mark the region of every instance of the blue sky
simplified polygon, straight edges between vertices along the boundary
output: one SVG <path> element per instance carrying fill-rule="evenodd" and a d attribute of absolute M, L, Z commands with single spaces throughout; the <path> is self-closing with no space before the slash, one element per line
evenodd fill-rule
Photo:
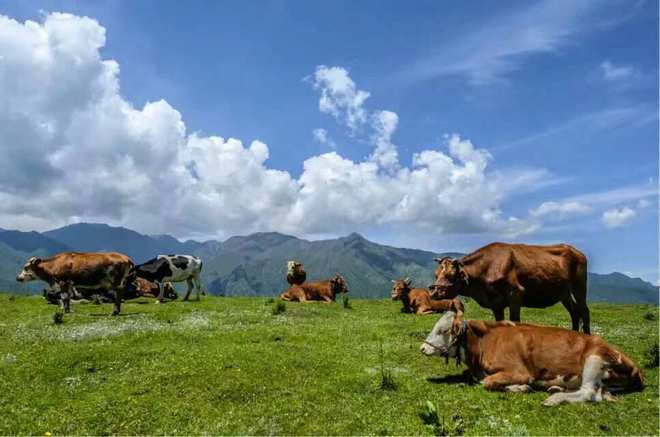
<path fill-rule="evenodd" d="M 404 2 L 382 1 L 338 2 L 188 2 L 149 1 L 129 2 L 20 2 L 0 2 L 0 14 L 17 21 L 16 32 L 24 31 L 25 20 L 33 20 L 53 35 L 45 24 L 52 11 L 90 17 L 106 32 L 104 41 L 91 49 L 103 60 L 116 60 L 117 95 L 142 117 L 145 103 L 165 101 L 149 134 L 137 134 L 123 122 L 94 131 L 119 140 L 94 147 L 79 138 L 95 138 L 92 133 L 71 134 L 79 124 L 64 125 L 60 114 L 40 106 L 20 107 L 25 120 L 58 120 L 47 143 L 36 134 L 25 140 L 51 158 L 39 164 L 42 155 L 11 152 L 12 166 L 39 165 L 56 173 L 63 157 L 80 157 L 69 184 L 48 188 L 0 180 L 0 194 L 23 196 L 0 214 L 0 227 L 45 229 L 79 220 L 96 220 L 125 225 L 146 233 L 169 232 L 179 237 L 216 238 L 259 230 L 277 230 L 315 239 L 357 231 L 381 243 L 430 249 L 468 251 L 494 240 L 542 243 L 568 242 L 588 253 L 593 272 L 621 271 L 657 282 L 658 267 L 658 3 L 650 1 L 454 2 Z M 21 61 L 8 55 L 18 41 L 0 47 L 8 53 L 0 64 L 0 95 L 8 94 L 28 80 L 20 74 Z M 85 170 L 130 157 L 130 169 L 96 181 L 89 193 L 75 194 L 76 181 L 85 180 Z M 255 139 L 267 145 L 267 160 L 257 145 L 249 159 L 220 154 L 217 160 L 209 136 L 240 139 L 242 154 Z M 11 101 L 21 102 L 35 93 L 54 99 L 42 84 L 61 73 L 75 57 L 65 57 L 52 42 L 46 43 L 60 65 L 34 80 L 36 89 Z M 421 164 L 412 156 L 438 150 L 455 164 L 408 177 Z M 67 24 L 66 41 L 90 41 L 80 20 Z M 81 102 L 71 102 L 71 120 L 100 100 L 81 91 Z M 187 180 L 206 185 L 193 193 L 186 183 L 158 174 L 160 167 L 164 173 L 188 169 Z M 373 164 L 378 183 L 364 182 L 360 164 Z M 76 83 L 86 83 L 84 75 L 55 97 L 77 95 Z M 323 181 L 354 177 L 356 181 L 340 189 Z M 397 157 L 392 165 L 378 159 L 377 146 Z M 22 203 L 27 194 L 50 206 L 48 215 L 34 203 Z M 177 125 L 177 112 L 186 132 L 160 136 Z M 0 124 L 15 121 L 15 108 L 0 117 Z M 449 151 L 455 137 L 455 151 L 468 149 L 467 161 Z M 100 61 L 91 55 L 83 61 L 93 71 Z M 457 173 L 445 190 L 443 172 Z M 180 167 L 170 167 L 167 155 L 176 154 Z M 229 172 L 229 179 L 217 180 L 213 172 Z M 378 189 L 400 193 L 400 198 L 389 198 Z M 437 187 L 442 197 L 436 202 L 429 187 Z M 107 155 L 98 165 L 85 163 Z M 136 192 L 150 192 L 138 202 Z M 117 187 L 117 179 L 133 186 Z M 323 109 L 324 92 L 330 97 Z"/>

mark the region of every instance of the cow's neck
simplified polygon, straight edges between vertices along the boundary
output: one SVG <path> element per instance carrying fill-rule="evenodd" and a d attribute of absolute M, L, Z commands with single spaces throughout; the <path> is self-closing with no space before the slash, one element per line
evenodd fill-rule
<path fill-rule="evenodd" d="M 49 270 L 43 261 L 42 262 L 34 266 L 32 269 L 36 276 L 41 280 L 47 283 L 51 286 L 57 282 L 52 273 L 47 270 Z"/>
<path fill-rule="evenodd" d="M 477 253 L 467 255 L 460 259 L 460 262 L 466 275 L 467 283 L 463 283 L 461 289 L 457 294 L 472 298 L 482 307 L 491 308 L 499 305 L 493 298 L 494 296 L 489 291 L 483 280 L 484 273 L 483 270 L 483 263 L 479 262 L 483 256 Z"/>

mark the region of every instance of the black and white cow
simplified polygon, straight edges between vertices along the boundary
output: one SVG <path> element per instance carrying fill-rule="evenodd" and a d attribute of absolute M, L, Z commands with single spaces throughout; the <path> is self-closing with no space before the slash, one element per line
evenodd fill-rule
<path fill-rule="evenodd" d="M 195 288 L 197 301 L 199 298 L 199 294 L 205 295 L 206 293 L 202 287 L 200 278 L 202 266 L 202 262 L 200 258 L 189 255 L 158 255 L 157 257 L 134 267 L 132 276 L 145 279 L 159 285 L 160 291 L 157 302 L 162 300 L 164 292 L 163 284 L 166 282 L 187 282 L 188 289 L 183 300 L 188 300 L 192 289 Z"/>

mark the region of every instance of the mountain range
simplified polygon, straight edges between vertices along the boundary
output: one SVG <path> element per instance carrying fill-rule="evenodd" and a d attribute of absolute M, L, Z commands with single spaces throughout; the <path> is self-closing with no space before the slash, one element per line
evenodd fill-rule
<path fill-rule="evenodd" d="M 79 223 L 45 232 L 25 232 L 0 229 L 0 290 L 19 293 L 33 293 L 43 289 L 44 283 L 19 284 L 13 278 L 29 256 L 47 256 L 64 251 L 118 251 L 126 254 L 139 264 L 159 254 L 184 253 L 197 255 L 203 259 L 203 279 L 209 292 L 218 295 L 274 296 L 286 287 L 285 274 L 286 260 L 295 259 L 304 263 L 308 276 L 308 281 L 327 278 L 339 272 L 347 279 L 352 297 L 389 297 L 392 278 L 411 277 L 416 286 L 424 287 L 431 283 L 435 264 L 432 258 L 440 256 L 463 256 L 457 252 L 436 253 L 420 250 L 390 247 L 372 242 L 357 233 L 335 239 L 310 241 L 287 235 L 271 232 L 232 237 L 223 242 L 212 240 L 204 242 L 189 240 L 183 242 L 169 235 L 145 235 L 125 228 L 93 223 Z M 589 300 L 627 303 L 658 303 L 658 287 L 639 278 L 632 278 L 621 273 L 616 272 L 608 274 L 589 273 Z"/>

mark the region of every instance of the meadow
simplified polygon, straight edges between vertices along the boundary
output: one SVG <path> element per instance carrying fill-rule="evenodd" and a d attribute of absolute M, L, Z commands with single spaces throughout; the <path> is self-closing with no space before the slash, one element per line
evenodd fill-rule
<path fill-rule="evenodd" d="M 60 325 L 54 322 L 55 307 L 44 303 L 42 297 L 0 295 L 0 434 L 274 434 L 376 434 L 600 435 L 659 434 L 658 368 L 645 368 L 647 386 L 644 391 L 621 395 L 618 402 L 589 403 L 548 408 L 541 405 L 547 393 L 520 394 L 487 392 L 479 385 L 468 385 L 460 376 L 464 368 L 419 354 L 420 344 L 440 316 L 418 316 L 400 313 L 400 303 L 387 300 L 349 300 L 349 309 L 340 301 L 330 305 L 318 303 L 280 303 L 267 298 L 207 297 L 198 302 L 176 302 L 159 305 L 148 299 L 126 303 L 120 317 L 110 317 L 111 305 L 76 304 Z M 595 304 L 591 304 L 592 330 L 623 350 L 642 366 L 648 361 L 647 352 L 658 340 L 658 306 Z M 523 309 L 522 320 L 567 327 L 570 317 L 560 305 L 544 310 Z M 491 314 L 468 301 L 466 313 L 470 319 L 492 318 Z"/>

